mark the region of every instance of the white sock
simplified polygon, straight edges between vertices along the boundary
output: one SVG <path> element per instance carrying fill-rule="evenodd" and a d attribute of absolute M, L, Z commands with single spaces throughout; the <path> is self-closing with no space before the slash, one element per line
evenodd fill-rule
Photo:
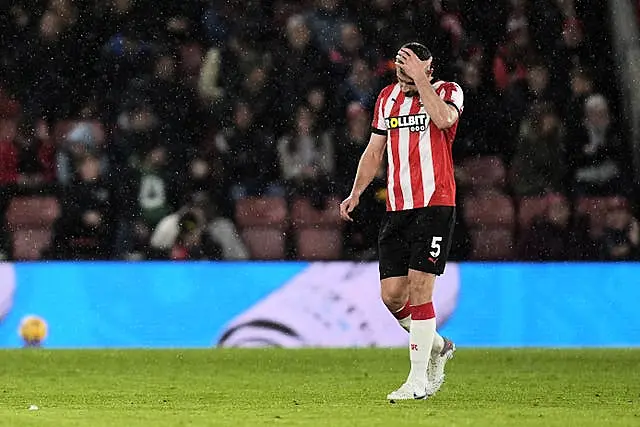
<path fill-rule="evenodd" d="M 444 345 L 444 340 L 442 336 L 437 332 L 435 332 L 431 353 L 433 355 L 438 354 L 443 351 Z"/>
<path fill-rule="evenodd" d="M 436 321 L 432 303 L 430 302 L 417 306 L 412 306 L 412 319 L 410 329 L 410 354 L 411 368 L 407 382 L 415 383 L 419 388 L 426 387 L 427 379 L 427 369 L 435 334 L 436 326 Z"/>
<path fill-rule="evenodd" d="M 401 319 L 397 319 L 400 326 L 408 332 L 410 332 L 411 322 L 411 316 L 407 316 L 407 317 Z"/>
<path fill-rule="evenodd" d="M 408 312 L 410 313 L 404 317 L 399 317 L 400 315 L 408 313 L 407 312 L 408 305 L 393 313 L 397 320 L 400 326 L 408 332 L 410 332 L 411 322 L 411 318 L 410 309 Z M 434 355 L 439 354 L 443 350 L 444 346 L 444 340 L 442 336 L 436 331 L 434 335 L 434 339 L 431 351 L 431 354 Z"/>
<path fill-rule="evenodd" d="M 392 313 L 402 328 L 409 332 L 411 323 L 411 307 L 408 300 L 404 306 L 400 309 Z"/>

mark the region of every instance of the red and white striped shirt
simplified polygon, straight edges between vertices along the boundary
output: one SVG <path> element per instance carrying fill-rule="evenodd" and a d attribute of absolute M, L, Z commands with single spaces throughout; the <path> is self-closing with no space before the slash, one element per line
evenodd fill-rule
<path fill-rule="evenodd" d="M 408 97 L 402 92 L 398 83 L 385 87 L 380 93 L 376 103 L 372 125 L 373 132 L 387 135 L 387 154 L 388 162 L 387 185 L 387 211 L 396 211 L 433 206 L 454 206 L 456 189 L 453 162 L 451 151 L 457 128 L 458 121 L 450 128 L 441 130 L 432 122 L 421 101 L 419 96 Z M 446 102 L 455 106 L 461 115 L 463 108 L 463 91 L 457 83 L 438 81 L 432 85 L 438 95 Z"/>

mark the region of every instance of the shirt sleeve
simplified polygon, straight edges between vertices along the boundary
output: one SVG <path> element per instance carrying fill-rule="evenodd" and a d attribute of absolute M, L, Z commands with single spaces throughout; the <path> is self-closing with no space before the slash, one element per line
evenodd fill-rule
<path fill-rule="evenodd" d="M 386 98 L 385 94 L 386 90 L 382 90 L 379 95 L 376 102 L 373 114 L 373 118 L 372 122 L 371 131 L 376 134 L 385 135 L 387 134 L 387 129 L 386 122 L 384 116 L 383 110 L 384 98 Z"/>
<path fill-rule="evenodd" d="M 457 109 L 459 114 L 462 114 L 464 107 L 464 95 L 462 89 L 458 84 L 453 82 L 448 82 L 445 87 L 440 93 L 441 98 L 448 104 L 453 105 Z"/>

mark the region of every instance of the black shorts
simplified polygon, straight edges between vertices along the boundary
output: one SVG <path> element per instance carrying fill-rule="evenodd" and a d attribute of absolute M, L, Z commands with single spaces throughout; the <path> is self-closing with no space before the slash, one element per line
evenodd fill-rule
<path fill-rule="evenodd" d="M 379 233 L 379 267 L 381 279 L 407 275 L 409 269 L 441 275 L 444 271 L 451 245 L 455 221 L 456 209 L 452 206 L 432 206 L 422 208 L 399 211 L 387 212 Z"/>

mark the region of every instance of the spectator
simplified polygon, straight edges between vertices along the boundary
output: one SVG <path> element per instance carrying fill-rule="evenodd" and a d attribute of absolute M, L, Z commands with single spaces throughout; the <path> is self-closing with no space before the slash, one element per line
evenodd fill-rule
<path fill-rule="evenodd" d="M 515 195 L 520 197 L 527 196 L 539 196 L 549 192 L 564 192 L 564 182 L 567 172 L 565 161 L 565 153 L 564 132 L 559 118 L 550 105 L 537 105 L 532 108 L 529 118 L 524 121 L 521 127 L 520 138 L 512 163 L 513 179 L 513 187 Z"/>
<path fill-rule="evenodd" d="M 197 102 L 197 89 L 190 86 L 185 80 L 185 72 L 178 76 L 178 60 L 174 52 L 164 51 L 157 57 L 154 64 L 153 75 L 137 82 L 138 86 L 134 90 L 139 91 L 141 98 L 147 100 L 158 121 L 157 131 L 157 137 L 165 141 L 169 152 L 169 167 L 173 170 L 183 170 L 186 166 L 187 154 L 191 148 L 201 136 L 202 120 Z M 198 73 L 199 55 L 197 48 L 194 53 L 187 49 L 191 53 L 186 56 L 194 56 L 195 66 Z M 185 60 L 183 56 L 181 63 L 184 69 Z"/>
<path fill-rule="evenodd" d="M 361 197 L 360 204 L 357 210 L 353 212 L 355 221 L 346 224 L 345 235 L 345 250 L 349 258 L 364 260 L 375 260 L 377 255 L 377 244 L 378 228 L 386 209 L 386 168 L 381 168 L 373 181 Z M 371 121 L 370 113 L 358 103 L 352 102 L 347 109 L 347 124 L 345 130 L 339 133 L 340 136 L 336 145 L 336 175 L 335 179 L 340 193 L 347 194 L 351 191 L 354 176 L 352 175 L 356 169 L 360 158 L 369 141 Z"/>
<path fill-rule="evenodd" d="M 354 178 L 353 174 L 357 167 L 361 156 L 369 142 L 371 122 L 370 115 L 366 109 L 360 104 L 356 102 L 351 102 L 347 109 L 347 124 L 344 130 L 338 133 L 339 137 L 335 148 L 336 152 L 335 179 L 340 192 L 347 194 L 351 191 L 351 186 Z"/>
<path fill-rule="evenodd" d="M 235 95 L 240 89 L 245 77 L 249 74 L 250 70 L 258 64 L 269 64 L 269 55 L 256 47 L 256 41 L 253 35 L 238 28 L 232 34 L 222 54 L 223 64 L 222 68 L 223 72 L 222 78 L 224 82 L 223 86 L 227 89 L 230 94 Z"/>
<path fill-rule="evenodd" d="M 219 47 L 226 43 L 230 35 L 231 29 L 233 25 L 233 17 L 230 2 L 224 2 L 216 3 L 212 2 L 205 11 L 202 17 L 202 22 L 204 31 L 208 40 L 212 46 Z"/>
<path fill-rule="evenodd" d="M 213 46 L 206 52 L 200 71 L 197 91 L 200 99 L 214 107 L 226 106 L 233 103 L 237 97 L 245 78 L 249 74 L 251 69 L 259 65 L 263 67 L 270 63 L 269 56 L 258 51 L 255 47 L 250 34 L 245 34 L 238 29 L 229 34 L 228 42 L 222 46 Z M 283 55 L 275 55 L 279 60 Z"/>
<path fill-rule="evenodd" d="M 114 138 L 114 144 L 111 148 L 111 156 L 114 170 L 124 171 L 138 166 L 159 138 L 160 119 L 150 104 L 143 99 L 132 99 L 125 101 L 121 112 L 118 117 Z"/>
<path fill-rule="evenodd" d="M 356 5 L 353 15 L 366 41 L 375 40 L 381 55 L 386 58 L 393 58 L 399 47 L 399 40 L 409 40 L 413 35 L 412 24 L 408 18 L 409 13 L 406 8 L 397 7 L 397 3 L 393 0 L 374 0 L 374 1 L 348 2 Z M 428 28 L 423 27 L 422 30 L 425 34 L 430 33 Z M 429 14 L 424 12 L 424 14 L 427 19 Z"/>
<path fill-rule="evenodd" d="M 464 119 L 459 122 L 455 143 L 452 148 L 456 161 L 468 156 L 492 154 L 507 154 L 513 151 L 513 146 L 508 141 L 503 130 L 492 128 L 488 124 L 500 121 L 496 100 L 493 94 L 483 82 L 482 70 L 475 62 L 469 61 L 462 64 L 462 79 L 461 84 L 464 89 L 465 104 Z"/>
<path fill-rule="evenodd" d="M 462 14 L 465 18 L 465 28 L 473 41 L 486 48 L 488 57 L 493 58 L 497 47 L 503 42 L 507 33 L 508 17 L 508 10 L 503 3 L 488 2 L 482 3 L 465 1 L 461 3 Z"/>
<path fill-rule="evenodd" d="M 112 189 L 110 185 L 100 174 L 100 159 L 90 154 L 85 154 L 79 164 L 78 175 L 63 196 L 62 214 L 54 226 L 54 256 L 58 259 L 77 259 L 86 260 L 109 259 L 112 246 L 112 225 L 113 218 Z"/>
<path fill-rule="evenodd" d="M 178 49 L 178 54 L 179 64 L 178 69 L 180 73 L 181 83 L 185 90 L 182 92 L 188 94 L 197 92 L 198 86 L 198 79 L 203 62 L 204 53 L 202 47 L 197 43 L 194 42 L 181 45 Z"/>
<path fill-rule="evenodd" d="M 375 53 L 365 47 L 360 29 L 354 23 L 346 22 L 341 25 L 340 32 L 340 39 L 336 48 L 332 49 L 329 53 L 329 58 L 331 62 L 339 71 L 342 76 L 346 75 L 351 67 L 354 61 L 361 58 L 372 64 L 378 63 Z"/>
<path fill-rule="evenodd" d="M 273 101 L 276 97 L 274 90 L 274 86 L 271 80 L 270 72 L 265 64 L 257 64 L 249 70 L 237 94 L 239 98 L 251 105 L 252 119 L 254 123 L 259 123 L 262 128 L 266 128 L 270 132 L 274 131 L 274 127 L 273 118 L 278 119 L 277 113 L 274 109 Z"/>
<path fill-rule="evenodd" d="M 330 96 L 329 95 L 329 90 L 320 85 L 311 87 L 302 103 L 306 104 L 315 118 L 317 127 L 320 129 L 336 129 L 337 124 L 341 122 L 339 115 Z"/>
<path fill-rule="evenodd" d="M 103 61 L 111 64 L 109 73 L 104 74 L 105 91 L 109 92 L 108 98 L 117 103 L 119 95 L 123 93 L 130 81 L 140 75 L 149 61 L 153 46 L 150 41 L 153 35 L 154 26 L 150 26 L 144 19 L 148 16 L 142 3 L 137 3 L 132 0 L 119 0 L 105 3 L 99 6 L 99 14 L 95 20 L 96 32 L 101 36 Z"/>
<path fill-rule="evenodd" d="M 39 5 L 33 4 L 28 7 L 17 2 L 4 9 L 0 16 L 0 26 L 4 29 L 0 33 L 0 59 L 3 65 L 0 69 L 0 79 L 4 91 L 22 97 L 31 86 L 31 76 L 25 73 L 25 60 L 28 60 L 26 53 L 34 41 L 33 31 L 33 22 L 37 14 L 41 12 Z"/>
<path fill-rule="evenodd" d="M 625 191 L 625 167 L 627 152 L 622 139 L 618 125 L 612 122 L 607 101 L 601 94 L 595 94 L 587 98 L 584 108 L 584 119 L 582 125 L 570 138 L 570 157 L 573 170 L 573 188 L 578 194 L 605 195 Z"/>
<path fill-rule="evenodd" d="M 102 126 L 98 121 L 94 119 L 97 113 L 95 105 L 90 103 L 85 106 L 81 111 L 79 119 L 72 124 L 69 129 L 63 137 L 62 142 L 59 146 L 56 157 L 56 167 L 58 182 L 63 185 L 70 185 L 77 171 L 77 166 L 82 158 L 87 154 L 99 157 L 100 163 L 101 174 L 106 173 L 108 166 L 108 157 L 102 150 L 105 140 L 104 130 Z"/>
<path fill-rule="evenodd" d="M 313 37 L 317 42 L 322 51 L 327 53 L 333 49 L 338 45 L 341 25 L 346 22 L 341 5 L 342 0 L 315 0 L 316 8 L 308 14 L 306 18 Z"/>
<path fill-rule="evenodd" d="M 287 19 L 286 28 L 286 38 L 275 62 L 274 71 L 277 76 L 278 94 L 278 103 L 280 110 L 280 118 L 292 117 L 296 107 L 303 99 L 311 84 L 316 88 L 327 88 L 331 87 L 332 74 L 327 57 L 321 53 L 319 49 L 311 38 L 311 34 L 306 21 L 302 15 L 293 15 Z"/>
<path fill-rule="evenodd" d="M 350 259 L 366 261 L 373 261 L 377 260 L 378 250 L 378 237 L 379 225 L 382 221 L 386 210 L 387 193 L 386 182 L 386 168 L 379 171 L 366 191 L 361 195 L 359 209 L 353 212 L 354 221 L 345 225 L 345 252 Z"/>
<path fill-rule="evenodd" d="M 571 1 L 528 0 L 527 17 L 530 24 L 531 33 L 537 52 L 544 56 L 545 62 L 551 64 L 555 64 L 554 59 L 558 42 L 562 36 L 562 29 L 565 18 L 569 14 L 575 15 L 575 11 L 571 10 Z M 553 74 L 552 79 L 554 80 L 562 78 L 560 74 L 556 74 L 558 68 L 554 66 L 550 70 Z"/>
<path fill-rule="evenodd" d="M 73 61 L 73 38 L 69 30 L 69 24 L 53 11 L 49 10 L 40 17 L 37 41 L 25 51 L 18 51 L 18 55 L 24 54 L 28 56 L 19 59 L 22 70 L 26 75 L 31 84 L 28 90 L 29 96 L 25 96 L 22 101 L 26 109 L 37 112 L 49 120 L 57 120 L 67 116 L 73 111 L 74 95 L 74 89 L 71 85 L 70 78 L 73 65 L 83 66 Z M 48 70 L 44 74 L 42 70 Z"/>
<path fill-rule="evenodd" d="M 338 99 L 342 101 L 337 103 L 341 112 L 346 111 L 346 106 L 351 102 L 358 102 L 371 112 L 374 108 L 378 93 L 380 89 L 380 85 L 369 64 L 363 59 L 356 59 L 353 63 L 349 74 L 338 92 Z"/>
<path fill-rule="evenodd" d="M 569 87 L 569 91 L 568 99 L 564 103 L 562 112 L 569 135 L 575 135 L 579 130 L 583 121 L 584 113 L 584 108 L 587 98 L 594 93 L 594 84 L 589 72 L 581 68 L 575 68 L 570 72 Z"/>
<path fill-rule="evenodd" d="M 312 197 L 316 207 L 323 206 L 326 197 L 331 191 L 330 178 L 334 170 L 334 144 L 333 137 L 329 132 L 319 130 L 316 126 L 315 119 L 307 105 L 302 105 L 297 108 L 293 132 L 281 138 L 278 142 L 278 152 L 283 178 L 290 183 L 294 194 L 306 197 Z"/>
<path fill-rule="evenodd" d="M 228 190 L 224 186 L 223 167 L 220 158 L 211 153 L 202 152 L 198 156 L 194 157 L 189 163 L 187 171 L 187 180 L 184 185 L 184 192 L 187 198 L 197 192 L 205 192 L 212 201 L 219 209 L 215 209 L 224 212 L 228 210 L 222 207 L 222 202 L 226 197 Z"/>
<path fill-rule="evenodd" d="M 166 168 L 168 160 L 166 148 L 159 146 L 151 150 L 137 170 L 139 174 L 139 180 L 138 201 L 141 215 L 146 226 L 152 228 L 156 225 L 158 221 L 169 213 L 175 203 L 175 196 L 172 195 L 175 183 L 171 173 Z"/>
<path fill-rule="evenodd" d="M 546 213 L 541 217 L 535 219 L 530 229 L 525 230 L 520 242 L 520 257 L 525 260 L 536 261 L 581 260 L 595 259 L 597 255 L 596 246 L 589 238 L 587 232 L 587 226 L 584 218 L 572 214 L 570 205 L 563 195 L 549 194 Z"/>
<path fill-rule="evenodd" d="M 526 77 L 511 84 L 504 92 L 504 111 L 503 116 L 507 120 L 508 128 L 513 132 L 509 132 L 508 138 L 514 141 L 521 122 L 527 113 L 529 107 L 535 103 L 549 103 L 554 105 L 555 101 L 549 83 L 549 71 L 547 66 L 543 63 L 532 59 L 530 64 L 526 66 Z"/>
<path fill-rule="evenodd" d="M 278 182 L 277 156 L 273 136 L 267 131 L 261 128 L 255 123 L 253 110 L 246 101 L 237 100 L 233 109 L 233 125 L 219 132 L 216 137 L 216 147 L 222 158 L 225 170 L 225 181 L 229 183 L 231 200 L 237 200 L 243 197 L 261 195 L 282 195 L 282 189 Z"/>
<path fill-rule="evenodd" d="M 437 51 L 435 53 L 440 65 L 440 73 L 445 68 L 452 66 L 460 56 L 461 51 L 465 48 L 468 41 L 467 31 L 465 30 L 460 8 L 460 2 L 457 0 L 437 0 L 432 3 L 437 17 L 439 27 L 437 32 L 438 36 L 435 43 Z"/>
<path fill-rule="evenodd" d="M 206 54 L 200 72 L 198 83 L 198 94 L 201 100 L 207 103 L 216 103 L 222 101 L 224 94 L 224 90 L 221 83 L 220 74 L 222 60 L 221 56 L 222 52 L 221 48 L 213 47 Z"/>
<path fill-rule="evenodd" d="M 527 65 L 533 55 L 533 50 L 530 42 L 530 38 L 527 21 L 522 17 L 510 20 L 508 26 L 507 41 L 499 47 L 493 62 L 493 69 L 495 85 L 498 91 L 503 91 L 516 82 L 526 79 L 527 73 Z"/>
<path fill-rule="evenodd" d="M 160 125 L 165 131 L 165 135 L 172 130 L 176 134 L 172 135 L 167 135 L 168 139 L 172 139 L 184 131 L 178 126 L 187 119 L 189 111 L 189 107 L 193 100 L 188 98 L 188 93 L 182 85 L 177 82 L 177 60 L 176 55 L 172 52 L 164 52 L 156 57 L 153 71 L 153 75 L 141 82 L 138 89 L 144 98 L 142 99 L 148 99 L 153 111 L 157 113 Z M 175 102 L 165 102 L 170 99 Z"/>
<path fill-rule="evenodd" d="M 130 183 L 130 187 L 120 188 L 118 200 L 120 223 L 116 245 L 116 254 L 120 257 L 132 257 L 136 259 L 147 257 L 148 251 L 148 242 L 152 231 L 160 220 L 175 210 L 179 204 L 182 182 L 168 167 L 167 149 L 161 144 L 149 150 L 140 163 L 133 163 L 127 174 L 121 174 L 126 181 Z"/>
<path fill-rule="evenodd" d="M 640 260 L 640 227 L 638 221 L 632 216 L 628 206 L 628 202 L 624 198 L 616 197 L 611 202 L 606 215 L 606 223 L 601 243 L 601 259 L 606 260 L 621 261 L 636 260 Z"/>
<path fill-rule="evenodd" d="M 616 60 L 612 41 L 611 24 L 609 10 L 609 3 L 596 0 L 585 0 L 575 1 L 569 2 L 575 9 L 574 15 L 567 14 L 567 19 L 577 18 L 582 38 L 578 38 L 579 55 L 581 59 L 585 61 L 579 65 L 589 68 L 594 71 L 592 76 L 598 90 L 606 97 L 612 100 L 619 95 L 620 87 L 611 81 L 613 72 L 612 65 Z M 570 30 L 564 36 L 573 37 Z"/>
<path fill-rule="evenodd" d="M 592 68 L 601 62 L 595 56 L 597 55 L 586 40 L 583 23 L 576 17 L 572 16 L 565 19 L 563 23 L 561 37 L 557 40 L 557 44 L 553 50 L 553 63 L 556 64 L 556 76 L 563 81 L 569 80 L 569 73 L 574 67 L 587 68 Z"/>
<path fill-rule="evenodd" d="M 55 146 L 49 139 L 47 126 L 42 120 L 36 121 L 28 119 L 23 119 L 14 135 L 8 135 L 10 139 L 0 140 L 0 185 L 5 187 L 10 186 L 17 188 L 21 192 L 33 192 L 53 183 L 55 179 Z"/>
<path fill-rule="evenodd" d="M 193 194 L 190 201 L 177 212 L 170 214 L 159 222 L 151 237 L 151 247 L 170 259 L 182 259 L 186 257 L 190 259 L 210 259 L 243 260 L 249 259 L 249 253 L 239 236 L 234 224 L 230 219 L 219 216 L 216 207 L 212 205 L 208 195 L 204 191 Z"/>
<path fill-rule="evenodd" d="M 212 241 L 204 230 L 205 224 L 204 218 L 190 211 L 177 216 L 175 220 L 175 238 L 172 239 L 170 247 L 166 256 L 168 259 L 176 261 L 197 260 L 207 259 L 212 260 L 220 259 L 220 249 Z M 167 223 L 163 224 L 163 229 L 166 229 L 168 225 L 174 225 Z M 166 230 L 162 230 L 164 235 Z"/>

